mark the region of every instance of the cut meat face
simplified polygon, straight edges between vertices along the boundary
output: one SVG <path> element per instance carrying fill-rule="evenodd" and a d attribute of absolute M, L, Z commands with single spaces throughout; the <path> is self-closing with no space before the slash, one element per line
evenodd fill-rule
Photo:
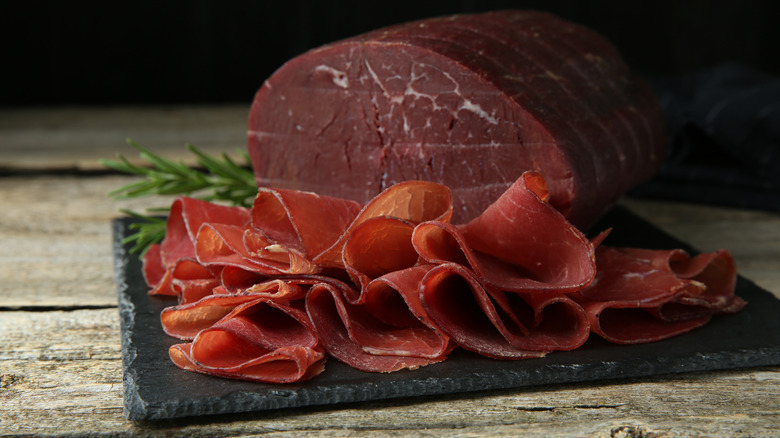
<path fill-rule="evenodd" d="M 386 28 L 315 49 L 288 62 L 272 75 L 257 93 L 250 112 L 248 142 L 257 181 L 260 186 L 293 188 L 365 202 L 392 184 L 408 180 L 438 181 L 452 189 L 456 200 L 452 220 L 458 224 L 472 219 L 503 193 L 525 170 L 539 170 L 549 185 L 552 204 L 579 228 L 587 227 L 629 188 L 653 175 L 664 156 L 662 112 L 647 86 L 632 76 L 614 48 L 596 33 L 541 12 L 506 11 L 481 14 L 438 18 Z"/>

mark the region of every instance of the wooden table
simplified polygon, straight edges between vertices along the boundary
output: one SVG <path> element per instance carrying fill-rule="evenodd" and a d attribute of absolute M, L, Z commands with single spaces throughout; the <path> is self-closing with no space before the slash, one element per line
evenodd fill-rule
<path fill-rule="evenodd" d="M 131 157 L 136 153 L 123 142 L 127 136 L 166 156 L 190 159 L 183 145 L 189 142 L 211 153 L 243 149 L 247 105 L 193 108 L 69 108 L 0 110 L 0 337 L 0 435 L 172 435 L 213 436 L 259 434 L 277 437 L 332 436 L 595 436 L 602 437 L 735 436 L 780 436 L 780 367 L 668 375 L 647 378 L 366 403 L 339 406 L 290 409 L 252 414 L 147 423 L 128 422 L 123 415 L 119 317 L 112 259 L 110 221 L 121 207 L 140 210 L 150 205 L 150 200 L 112 201 L 105 192 L 130 182 L 132 177 L 107 174 L 96 161 L 120 151 Z M 725 248 L 733 252 L 741 274 L 780 297 L 780 214 L 626 198 L 622 204 L 662 229 L 703 251 Z"/>

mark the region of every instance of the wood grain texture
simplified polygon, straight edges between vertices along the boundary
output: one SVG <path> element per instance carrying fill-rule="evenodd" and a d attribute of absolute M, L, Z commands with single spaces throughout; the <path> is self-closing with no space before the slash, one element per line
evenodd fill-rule
<path fill-rule="evenodd" d="M 110 220 L 117 216 L 119 207 L 142 211 L 148 206 L 167 206 L 168 200 L 161 200 L 159 205 L 147 200 L 113 201 L 106 196 L 107 191 L 134 180 L 129 177 L 17 176 L 0 178 L 0 190 L 3 207 L 0 211 L 0 278 L 4 279 L 1 287 L 4 293 L 0 297 L 0 307 L 46 307 L 57 306 L 74 307 L 116 305 L 117 301 L 114 282 Z"/>
<path fill-rule="evenodd" d="M 104 169 L 98 160 L 102 158 L 112 158 L 118 153 L 122 153 L 135 161 L 135 151 L 126 144 L 127 137 L 158 153 L 171 157 L 180 156 L 186 162 L 194 162 L 184 146 L 189 143 L 211 154 L 230 153 L 246 150 L 246 128 L 249 105 L 226 105 L 225 106 L 185 107 L 166 106 L 160 107 L 60 107 L 0 108 L 0 169 L 23 170 L 59 169 L 86 170 Z"/>

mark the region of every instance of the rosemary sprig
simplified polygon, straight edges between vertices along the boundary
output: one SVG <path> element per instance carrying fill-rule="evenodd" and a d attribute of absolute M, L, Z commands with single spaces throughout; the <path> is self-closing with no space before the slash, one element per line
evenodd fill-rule
<path fill-rule="evenodd" d="M 123 186 L 107 194 L 114 199 L 123 199 L 164 195 L 171 196 L 188 196 L 212 202 L 221 202 L 237 206 L 250 206 L 257 193 L 257 189 L 248 154 L 242 153 L 245 164 L 241 166 L 224 153 L 219 157 L 211 156 L 188 144 L 186 148 L 195 155 L 199 167 L 194 167 L 159 156 L 128 138 L 127 143 L 139 151 L 139 157 L 150 164 L 144 166 L 133 164 L 120 153 L 115 160 L 106 159 L 100 160 L 101 164 L 113 170 L 134 175 L 143 176 L 142 180 Z M 169 211 L 169 207 L 147 209 L 150 215 L 126 210 L 119 210 L 140 220 L 130 226 L 134 233 L 126 237 L 123 243 L 135 243 L 130 252 L 143 255 L 150 245 L 161 240 L 165 232 L 165 219 L 159 216 Z"/>
<path fill-rule="evenodd" d="M 129 229 L 135 232 L 125 237 L 121 242 L 124 246 L 129 243 L 133 243 L 129 253 L 138 253 L 142 258 L 152 244 L 160 242 L 163 238 L 165 234 L 167 221 L 164 217 L 158 217 L 141 214 L 127 209 L 120 209 L 120 211 L 141 221 L 129 224 Z"/>

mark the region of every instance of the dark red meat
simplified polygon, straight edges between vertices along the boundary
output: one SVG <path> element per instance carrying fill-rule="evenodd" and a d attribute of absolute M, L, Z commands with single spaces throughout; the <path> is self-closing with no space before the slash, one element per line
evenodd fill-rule
<path fill-rule="evenodd" d="M 508 359 L 540 357 L 553 350 L 570 350 L 581 346 L 588 338 L 589 326 L 586 314 L 574 301 L 562 294 L 548 293 L 539 295 L 511 293 L 482 285 L 472 271 L 458 264 L 446 263 L 431 269 L 422 281 L 422 302 L 432 321 L 459 346 L 489 357 Z"/>
<path fill-rule="evenodd" d="M 587 312 L 593 332 L 612 342 L 619 343 L 638 343 L 658 341 L 690 331 L 707 323 L 713 315 L 738 312 L 744 307 L 745 302 L 734 294 L 737 276 L 735 265 L 731 254 L 723 250 L 691 256 L 682 250 L 653 250 L 634 248 L 614 248 L 601 246 L 597 250 L 597 274 L 592 284 L 574 296 Z"/>
<path fill-rule="evenodd" d="M 315 376 L 324 370 L 325 355 L 319 344 L 318 336 L 301 306 L 260 298 L 239 304 L 215 323 L 197 332 L 191 343 L 176 344 L 170 347 L 169 354 L 175 365 L 187 370 L 225 377 L 274 383 L 281 383 L 305 380 Z"/>
<path fill-rule="evenodd" d="M 249 117 L 248 145 L 259 186 L 298 189 L 365 202 L 390 185 L 410 179 L 442 182 L 454 191 L 453 223 L 463 223 L 478 215 L 527 170 L 538 170 L 548 182 L 552 204 L 577 226 L 584 228 L 601 215 L 618 197 L 656 171 L 665 153 L 661 110 L 649 88 L 631 74 L 613 46 L 593 31 L 542 12 L 505 11 L 430 19 L 382 29 L 318 48 L 292 59 L 271 76 L 256 94 Z"/>
<path fill-rule="evenodd" d="M 421 274 L 428 272 L 415 270 L 410 277 L 402 278 L 400 283 L 389 282 L 377 287 L 400 288 L 390 294 L 399 293 L 403 301 L 413 300 L 404 304 L 403 317 L 388 323 L 386 312 L 384 317 L 374 314 L 366 306 L 349 303 L 342 293 L 328 284 L 324 283 L 314 286 L 306 298 L 306 309 L 324 347 L 331 356 L 359 370 L 375 372 L 389 372 L 404 369 L 413 369 L 445 360 L 450 350 L 448 337 L 443 334 L 432 324 L 419 321 L 414 315 L 415 311 L 422 310 L 419 299 L 414 297 Z M 391 296 L 386 295 L 374 298 L 388 300 Z M 402 286 L 410 286 L 406 291 Z"/>
<path fill-rule="evenodd" d="M 595 274 L 594 247 L 587 238 L 544 200 L 546 193 L 544 182 L 536 172 L 526 172 L 503 194 L 481 214 L 467 224 L 455 225 L 439 221 L 421 223 L 414 231 L 412 243 L 423 259 L 430 263 L 453 262 L 469 266 L 482 282 L 499 289 L 518 292 L 569 292 L 579 290 L 591 282 Z"/>

